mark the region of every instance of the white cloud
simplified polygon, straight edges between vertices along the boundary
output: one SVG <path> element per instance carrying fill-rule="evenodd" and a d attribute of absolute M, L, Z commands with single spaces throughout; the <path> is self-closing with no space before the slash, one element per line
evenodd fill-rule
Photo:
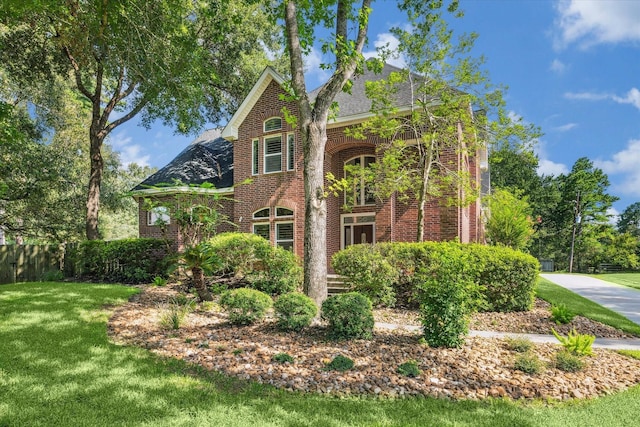
<path fill-rule="evenodd" d="M 634 0 L 624 1 L 580 0 L 559 0 L 556 6 L 558 16 L 555 23 L 559 33 L 556 38 L 555 43 L 556 48 L 563 48 L 573 43 L 577 43 L 584 48 L 603 43 L 616 43 L 632 41 L 640 41 L 640 2 Z"/>
<path fill-rule="evenodd" d="M 564 98 L 575 100 L 582 100 L 593 101 L 610 100 L 622 104 L 630 104 L 640 110 L 640 90 L 634 87 L 635 88 L 630 89 L 625 96 L 620 96 L 613 94 L 586 92 L 580 92 L 576 93 L 568 92 L 564 94 Z"/>
<path fill-rule="evenodd" d="M 632 104 L 636 108 L 640 110 L 640 91 L 636 88 L 632 88 L 625 97 L 621 97 L 615 96 L 612 99 L 617 102 L 625 104 Z"/>
<path fill-rule="evenodd" d="M 386 62 L 400 68 L 406 66 L 406 62 L 404 56 L 398 53 L 399 41 L 392 33 L 381 33 L 378 34 L 374 43 L 375 50 L 365 51 L 362 53 L 365 58 L 379 57 L 379 53 L 377 49 L 383 48 L 393 53 L 390 58 L 386 58 Z"/>
<path fill-rule="evenodd" d="M 550 68 L 550 70 L 558 74 L 562 74 L 564 73 L 566 69 L 566 65 L 559 60 L 558 59 L 554 59 L 551 64 L 549 68 Z"/>
<path fill-rule="evenodd" d="M 557 176 L 562 174 L 566 174 L 570 171 L 567 166 L 561 163 L 557 163 L 551 160 L 547 159 L 540 158 L 537 171 L 538 175 L 543 176 Z"/>
<path fill-rule="evenodd" d="M 327 70 L 322 69 L 321 65 L 323 62 L 322 54 L 316 48 L 312 48 L 310 52 L 303 58 L 305 66 L 305 72 L 307 75 L 307 77 L 313 76 L 316 80 L 322 84 L 328 80 L 330 76 Z"/>
<path fill-rule="evenodd" d="M 606 214 L 607 215 L 609 220 L 608 223 L 615 226 L 617 223 L 619 218 L 620 212 L 616 209 L 613 207 L 607 209 Z"/>
<path fill-rule="evenodd" d="M 616 153 L 608 160 L 595 160 L 594 165 L 600 168 L 609 175 L 623 175 L 621 183 L 614 185 L 613 190 L 622 194 L 640 196 L 640 168 L 637 167 L 640 163 L 640 139 L 629 141 L 626 148 Z"/>
<path fill-rule="evenodd" d="M 566 132 L 577 127 L 578 125 L 575 123 L 566 123 L 568 124 L 561 125 L 554 128 L 555 131 L 562 132 Z"/>
<path fill-rule="evenodd" d="M 539 160 L 537 172 L 539 176 L 551 176 L 549 175 L 557 176 L 561 174 L 566 174 L 569 172 L 569 168 L 564 164 L 555 162 L 550 159 L 549 158 L 546 147 L 546 143 L 543 141 L 538 141 L 538 143 L 534 146 L 534 150 Z"/>
<path fill-rule="evenodd" d="M 128 167 L 131 163 L 135 163 L 141 166 L 149 166 L 150 155 L 142 155 L 143 147 L 137 144 L 132 144 L 132 138 L 128 136 L 123 132 L 120 132 L 109 137 L 109 143 L 115 151 L 119 152 L 121 164 L 125 167 Z"/>

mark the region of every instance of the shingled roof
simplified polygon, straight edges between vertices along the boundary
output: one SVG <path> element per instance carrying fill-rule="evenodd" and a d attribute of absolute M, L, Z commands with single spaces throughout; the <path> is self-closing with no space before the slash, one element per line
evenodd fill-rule
<path fill-rule="evenodd" d="M 352 116 L 358 116 L 364 114 L 370 113 L 371 107 L 371 101 L 367 96 L 365 90 L 365 82 L 369 81 L 388 80 L 391 72 L 402 72 L 402 69 L 386 63 L 379 74 L 365 67 L 364 73 L 353 78 L 350 93 L 340 91 L 334 99 L 338 106 L 337 118 L 342 119 Z M 408 83 L 399 85 L 397 93 L 394 94 L 395 100 L 395 105 L 402 107 L 411 105 L 412 98 L 416 96 L 412 92 L 411 85 Z M 312 100 L 317 96 L 320 88 L 318 88 L 309 93 Z"/>
<path fill-rule="evenodd" d="M 197 185 L 207 182 L 212 184 L 219 189 L 233 187 L 233 144 L 221 137 L 222 128 L 208 130 L 198 136 L 195 140 L 167 165 L 135 187 L 132 191 L 145 190 L 156 186 Z"/>

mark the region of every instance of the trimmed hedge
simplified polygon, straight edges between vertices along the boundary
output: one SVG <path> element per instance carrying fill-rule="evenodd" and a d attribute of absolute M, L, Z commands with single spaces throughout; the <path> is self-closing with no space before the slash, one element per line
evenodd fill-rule
<path fill-rule="evenodd" d="M 280 247 L 274 247 L 265 239 L 255 234 L 247 233 L 230 232 L 216 235 L 208 241 L 209 246 L 222 261 L 222 267 L 214 274 L 225 274 L 231 276 L 243 278 L 247 283 L 248 287 L 273 295 L 278 295 L 295 291 L 302 285 L 302 268 L 296 255 L 291 252 Z"/>
<path fill-rule="evenodd" d="M 278 327 L 283 330 L 299 331 L 310 325 L 312 321 L 317 314 L 318 308 L 312 299 L 301 293 L 293 292 L 281 296 L 275 301 L 274 306 Z"/>
<path fill-rule="evenodd" d="M 138 239 L 126 239 L 111 241 L 94 240 L 81 242 L 73 252 L 71 257 L 76 266 L 76 273 L 83 277 L 88 277 L 95 280 L 106 282 L 113 282 L 133 284 L 142 283 L 151 283 L 156 276 L 166 277 L 168 265 L 173 254 L 168 251 L 165 241 L 160 239 L 142 238 Z"/>
<path fill-rule="evenodd" d="M 454 242 L 425 242 L 421 243 L 381 243 L 371 246 L 369 250 L 380 255 L 394 269 L 397 278 L 392 287 L 393 291 L 389 299 L 395 298 L 400 305 L 417 307 L 419 303 L 419 289 L 424 280 L 418 272 L 427 270 L 448 251 L 456 247 L 469 256 L 464 265 L 465 278 L 484 288 L 483 293 L 486 304 L 480 308 L 486 311 L 526 311 L 532 307 L 534 299 L 534 287 L 537 280 L 539 269 L 539 262 L 529 255 L 509 248 L 476 244 L 462 244 Z M 349 249 L 360 245 L 353 245 L 333 256 L 340 261 L 340 269 L 348 278 L 355 288 L 366 288 L 371 285 L 366 278 L 376 277 L 376 267 L 362 262 L 361 256 L 365 249 Z"/>
<path fill-rule="evenodd" d="M 367 244 L 349 246 L 345 249 L 334 254 L 332 258 L 332 265 L 336 273 L 347 278 L 347 282 L 353 290 L 367 296 L 374 305 L 393 306 L 395 302 L 393 284 L 398 280 L 398 272 L 373 245 Z"/>
<path fill-rule="evenodd" d="M 263 319 L 266 315 L 267 310 L 273 306 L 273 302 L 270 296 L 258 290 L 247 288 L 240 288 L 224 292 L 220 298 L 220 304 L 228 314 L 229 322 L 233 324 L 242 325 L 249 325 Z"/>
<path fill-rule="evenodd" d="M 322 304 L 322 318 L 328 321 L 329 325 L 329 333 L 331 337 L 338 340 L 349 339 L 371 339 L 374 326 L 374 320 L 371 301 L 365 296 L 356 292 L 349 292 L 328 297 Z"/>

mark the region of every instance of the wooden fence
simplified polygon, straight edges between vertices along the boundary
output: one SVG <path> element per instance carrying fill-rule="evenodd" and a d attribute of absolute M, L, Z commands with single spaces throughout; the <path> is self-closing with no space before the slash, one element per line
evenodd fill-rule
<path fill-rule="evenodd" d="M 57 245 L 0 245 L 0 284 L 41 280 L 45 274 L 57 271 L 61 271 L 64 255 L 64 249 Z"/>

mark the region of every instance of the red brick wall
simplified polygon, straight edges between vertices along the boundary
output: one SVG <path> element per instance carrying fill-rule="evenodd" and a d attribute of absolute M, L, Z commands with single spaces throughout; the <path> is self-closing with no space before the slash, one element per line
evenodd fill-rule
<path fill-rule="evenodd" d="M 275 216 L 275 207 L 285 207 L 294 211 L 294 218 L 282 220 L 294 222 L 294 250 L 302 259 L 304 247 L 304 204 L 303 155 L 300 134 L 284 121 L 283 106 L 295 116 L 298 110 L 295 103 L 281 100 L 279 96 L 285 92 L 273 80 L 238 128 L 238 138 L 234 143 L 234 203 L 225 205 L 225 211 L 242 232 L 253 232 L 252 224 L 270 222 L 271 242 L 275 243 L 275 223 L 279 221 Z M 439 200 L 428 200 L 425 221 L 425 240 L 450 240 L 465 235 L 472 241 L 480 240 L 479 201 L 466 208 L 447 206 Z M 413 199 L 407 203 L 399 200 L 394 196 L 373 206 L 353 207 L 352 213 L 374 212 L 376 216 L 375 232 L 377 241 L 415 241 L 417 232 L 417 202 Z M 346 136 L 342 127 L 328 129 L 324 167 L 326 172 L 331 171 L 338 179 L 344 176 L 344 163 L 357 155 L 375 155 L 376 137 L 363 142 Z M 331 255 L 341 248 L 341 214 L 348 213 L 343 209 L 344 197 L 329 195 L 327 201 L 327 255 L 330 262 Z M 282 172 L 264 174 L 263 170 L 264 148 L 263 137 L 281 134 L 283 139 Z M 295 133 L 295 167 L 293 171 L 287 171 L 286 133 Z M 158 227 L 146 226 L 146 214 L 140 203 L 140 236 L 162 237 Z M 282 117 L 284 129 L 266 133 L 263 129 L 264 120 L 273 117 Z M 252 176 L 252 139 L 259 139 L 260 152 L 258 165 L 259 173 Z M 462 158 L 457 150 L 450 150 L 442 155 L 442 160 L 460 166 Z M 271 208 L 271 218 L 253 220 L 253 212 L 266 207 Z M 479 170 L 473 156 L 469 160 L 473 178 L 479 183 Z M 180 241 L 175 224 L 170 224 L 167 236 Z M 456 198 L 460 195 L 454 191 L 448 197 Z M 242 184 L 248 177 L 253 181 L 249 184 Z"/>
<path fill-rule="evenodd" d="M 262 96 L 254 106 L 238 129 L 238 139 L 234 143 L 234 179 L 236 204 L 234 214 L 234 220 L 242 232 L 252 232 L 252 223 L 266 223 L 265 219 L 253 220 L 253 212 L 266 207 L 271 208 L 270 228 L 271 232 L 271 241 L 275 244 L 275 223 L 279 220 L 274 217 L 274 207 L 285 207 L 294 211 L 294 243 L 295 253 L 302 257 L 303 253 L 304 219 L 304 198 L 302 150 L 300 136 L 284 119 L 281 108 L 286 107 L 291 113 L 296 114 L 297 110 L 295 103 L 280 100 L 279 96 L 284 93 L 276 82 L 272 81 L 266 89 Z M 283 139 L 282 172 L 263 174 L 264 147 L 263 136 L 272 136 L 281 134 Z M 289 131 L 295 133 L 295 167 L 293 171 L 287 171 L 286 158 L 286 135 Z M 281 117 L 283 121 L 283 129 L 264 133 L 263 122 L 270 117 Z M 259 149 L 258 175 L 252 175 L 252 139 L 260 138 Z M 248 178 L 252 178 L 252 183 L 247 185 L 238 185 Z M 290 218 L 282 221 L 291 221 Z"/>

